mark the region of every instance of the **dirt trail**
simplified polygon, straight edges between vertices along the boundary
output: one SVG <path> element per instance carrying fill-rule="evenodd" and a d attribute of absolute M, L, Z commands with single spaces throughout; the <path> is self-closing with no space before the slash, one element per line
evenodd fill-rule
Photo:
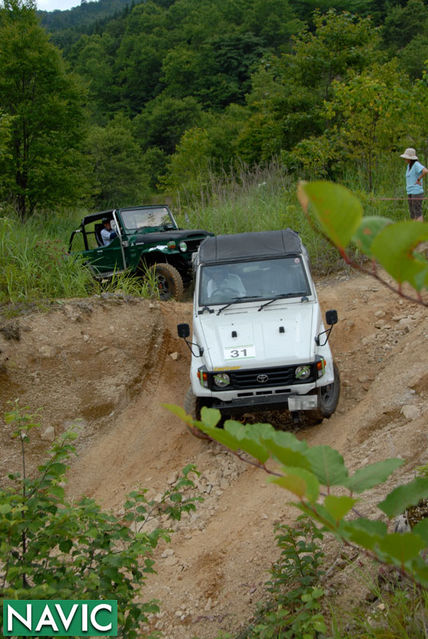
<path fill-rule="evenodd" d="M 33 461 L 38 461 L 54 433 L 59 434 L 72 420 L 79 419 L 82 427 L 79 455 L 69 472 L 71 496 L 88 495 L 120 514 L 125 494 L 138 485 L 148 487 L 154 497 L 175 480 L 178 470 L 193 462 L 202 473 L 197 483 L 205 500 L 196 511 L 177 524 L 171 545 L 158 548 L 158 575 L 149 579 L 144 595 L 162 600 L 162 614 L 153 620 L 153 626 L 163 631 L 166 639 L 214 639 L 220 630 L 236 630 L 248 619 L 261 596 L 271 562 L 276 558 L 273 522 L 291 520 L 294 514 L 281 490 L 267 485 L 264 476 L 212 443 L 197 440 L 188 433 L 182 424 L 162 407 L 163 402 L 181 404 L 188 385 L 189 353 L 184 343 L 176 337 L 176 322 L 191 322 L 191 304 L 138 302 L 110 297 L 84 302 L 67 303 L 51 312 L 3 322 L 0 328 L 0 399 L 3 403 L 18 395 L 33 408 L 41 407 L 42 430 Z M 342 376 L 342 395 L 336 415 L 317 426 L 296 432 L 313 444 L 329 444 L 339 449 L 352 469 L 390 456 L 401 456 L 408 462 L 379 495 L 402 477 L 411 478 L 415 466 L 427 462 L 428 363 L 427 354 L 428 323 L 425 309 L 398 299 L 368 277 L 342 276 L 318 284 L 322 307 L 338 309 L 339 322 L 332 332 L 331 344 Z M 1 466 L 3 471 L 19 464 L 8 429 L 3 423 Z M 367 514 L 373 509 L 374 495 L 362 510 Z"/>

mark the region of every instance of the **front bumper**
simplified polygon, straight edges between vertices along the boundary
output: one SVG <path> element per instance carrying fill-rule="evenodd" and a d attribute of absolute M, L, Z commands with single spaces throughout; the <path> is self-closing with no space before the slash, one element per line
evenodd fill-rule
<path fill-rule="evenodd" d="M 318 394 L 303 395 L 295 394 L 289 391 L 276 393 L 236 398 L 229 401 L 221 401 L 214 399 L 211 407 L 226 412 L 241 412 L 246 409 L 256 409 L 261 410 L 280 409 L 293 411 L 308 410 L 314 410 L 318 408 Z"/>

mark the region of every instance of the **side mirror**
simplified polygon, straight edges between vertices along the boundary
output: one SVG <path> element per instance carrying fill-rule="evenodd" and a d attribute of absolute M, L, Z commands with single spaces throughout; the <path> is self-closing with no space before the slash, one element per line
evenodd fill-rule
<path fill-rule="evenodd" d="M 326 313 L 326 324 L 331 326 L 332 325 L 336 324 L 338 321 L 338 315 L 336 310 L 328 310 Z"/>
<path fill-rule="evenodd" d="M 189 324 L 185 323 L 177 325 L 177 329 L 178 337 L 186 339 L 190 336 L 190 329 Z"/>
<path fill-rule="evenodd" d="M 336 310 L 328 310 L 325 315 L 326 323 L 329 327 L 329 328 L 321 333 L 315 337 L 315 341 L 318 346 L 323 346 L 327 343 L 331 333 L 333 325 L 338 322 L 338 315 Z M 321 336 L 324 336 L 323 341 L 321 341 Z"/>
<path fill-rule="evenodd" d="M 188 323 L 177 324 L 177 329 L 178 337 L 183 338 L 186 344 L 194 357 L 202 357 L 204 350 L 201 346 L 187 340 L 190 334 L 190 328 Z M 199 351 L 195 352 L 193 347 L 197 348 Z"/>

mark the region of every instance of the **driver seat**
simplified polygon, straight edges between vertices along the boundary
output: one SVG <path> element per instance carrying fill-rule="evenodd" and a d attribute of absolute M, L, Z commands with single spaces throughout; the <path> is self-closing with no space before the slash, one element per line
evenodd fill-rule
<path fill-rule="evenodd" d="M 103 227 L 103 224 L 101 223 L 96 223 L 94 226 L 94 230 L 95 236 L 98 246 L 102 247 L 104 244 L 101 237 L 101 231 Z"/>

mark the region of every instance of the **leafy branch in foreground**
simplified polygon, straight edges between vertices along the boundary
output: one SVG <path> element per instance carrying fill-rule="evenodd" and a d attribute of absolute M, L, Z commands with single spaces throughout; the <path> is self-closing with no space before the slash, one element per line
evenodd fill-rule
<path fill-rule="evenodd" d="M 310 211 L 318 223 L 325 238 L 336 247 L 347 264 L 374 277 L 384 285 L 409 300 L 428 306 L 428 302 L 422 299 L 422 290 L 428 288 L 428 262 L 422 253 L 416 250 L 421 244 L 428 241 L 428 223 L 409 221 L 394 222 L 388 218 L 377 216 L 364 217 L 361 202 L 347 189 L 340 185 L 322 181 L 308 183 L 299 183 L 298 196 L 303 209 L 308 216 Z M 371 260 L 372 268 L 368 269 L 354 261 L 346 250 L 352 242 L 362 253 Z M 387 282 L 378 272 L 377 262 L 398 282 L 398 289 Z M 416 291 L 416 298 L 404 293 L 402 287 L 405 281 Z"/>
<path fill-rule="evenodd" d="M 180 520 L 182 513 L 196 509 L 194 504 L 202 499 L 193 496 L 191 475 L 197 472 L 192 465 L 187 466 L 174 484 L 163 495 L 160 502 L 146 499 L 146 490 L 131 492 L 124 506 L 124 514 L 120 519 L 109 512 L 104 512 L 94 500 L 84 497 L 74 503 L 67 500 L 64 491 L 65 475 L 71 455 L 75 452 L 73 442 L 77 433 L 67 432 L 50 447 L 48 460 L 38 468 L 37 474 L 30 478 L 25 466 L 26 451 L 30 431 L 37 426 L 32 417 L 15 403 L 14 409 L 5 415 L 6 422 L 16 427 L 15 436 L 21 441 L 23 472 L 9 475 L 10 485 L 0 489 L 0 597 L 7 599 L 112 599 L 118 601 L 118 627 L 120 636 L 131 639 L 140 636 L 149 614 L 158 612 L 159 607 L 156 601 L 141 602 L 141 591 L 148 574 L 154 572 L 153 551 L 161 540 L 169 541 L 171 531 L 158 525 L 148 533 L 143 526 L 155 518 Z"/>
<path fill-rule="evenodd" d="M 424 519 L 416 524 L 409 533 L 389 533 L 385 521 L 366 518 L 356 510 L 356 505 L 360 500 L 360 495 L 386 481 L 394 471 L 403 464 L 403 459 L 390 459 L 365 466 L 351 474 L 339 452 L 325 445 L 311 447 L 291 433 L 276 430 L 269 424 L 262 423 L 245 425 L 233 420 L 226 420 L 223 429 L 217 427 L 221 416 L 218 410 L 204 407 L 201 412 L 202 421 L 193 420 L 180 406 L 166 405 L 169 410 L 189 425 L 198 429 L 242 458 L 241 450 L 251 456 L 250 462 L 270 475 L 270 481 L 287 490 L 294 498 L 292 504 L 320 525 L 322 532 L 329 532 L 346 544 L 364 551 L 366 555 L 380 562 L 394 566 L 403 574 L 422 586 L 428 586 L 428 566 L 420 553 L 428 547 L 428 519 Z M 381 515 L 393 518 L 428 496 L 428 478 L 420 477 L 391 491 L 377 506 Z M 279 465 L 279 473 L 267 465 L 270 459 Z"/>

